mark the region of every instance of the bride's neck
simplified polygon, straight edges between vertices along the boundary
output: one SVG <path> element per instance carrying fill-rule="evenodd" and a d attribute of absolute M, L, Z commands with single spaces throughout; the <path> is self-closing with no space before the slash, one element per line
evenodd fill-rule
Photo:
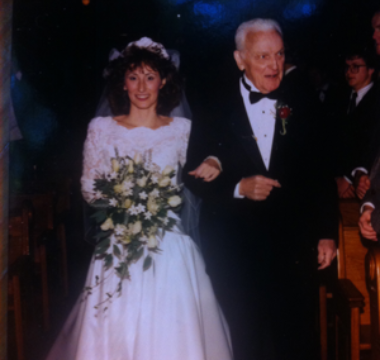
<path fill-rule="evenodd" d="M 138 109 L 132 106 L 131 105 L 130 114 L 119 117 L 119 122 L 128 127 L 147 127 L 153 129 L 159 127 L 161 122 L 160 117 L 156 112 L 155 108 L 145 109 Z"/>

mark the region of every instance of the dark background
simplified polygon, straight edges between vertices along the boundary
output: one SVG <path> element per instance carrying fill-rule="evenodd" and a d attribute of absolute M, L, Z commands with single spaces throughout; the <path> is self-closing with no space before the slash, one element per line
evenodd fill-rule
<path fill-rule="evenodd" d="M 185 80 L 187 97 L 193 110 L 207 108 L 212 101 L 216 88 L 225 86 L 235 70 L 232 57 L 234 33 L 240 22 L 256 17 L 270 17 L 279 21 L 283 28 L 287 47 L 298 53 L 301 62 L 312 65 L 324 66 L 333 78 L 339 80 L 343 73 L 341 69 L 341 55 L 348 44 L 355 42 L 371 43 L 371 16 L 378 2 L 361 0 L 229 0 L 214 1 L 174 0 L 90 0 L 88 5 L 83 5 L 81 0 L 14 0 L 13 63 L 14 74 L 21 70 L 23 76 L 21 81 L 12 76 L 12 92 L 16 115 L 24 138 L 12 147 L 12 182 L 16 189 L 22 187 L 23 179 L 32 172 L 43 172 L 54 165 L 57 171 L 68 170 L 75 162 L 79 168 L 81 149 L 87 124 L 93 115 L 104 85 L 102 72 L 107 63 L 109 51 L 114 47 L 121 49 L 129 42 L 146 35 L 181 53 L 181 72 Z"/>

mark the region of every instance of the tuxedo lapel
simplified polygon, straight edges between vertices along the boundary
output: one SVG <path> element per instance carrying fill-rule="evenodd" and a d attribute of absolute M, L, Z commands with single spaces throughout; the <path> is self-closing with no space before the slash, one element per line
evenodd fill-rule
<path fill-rule="evenodd" d="M 231 114 L 231 118 L 232 130 L 240 143 L 255 166 L 261 174 L 267 174 L 267 170 L 264 163 L 259 149 L 257 143 L 256 139 L 249 121 L 247 113 L 245 109 L 244 103 L 239 91 L 238 95 L 235 100 L 235 103 L 233 107 L 233 111 Z"/>

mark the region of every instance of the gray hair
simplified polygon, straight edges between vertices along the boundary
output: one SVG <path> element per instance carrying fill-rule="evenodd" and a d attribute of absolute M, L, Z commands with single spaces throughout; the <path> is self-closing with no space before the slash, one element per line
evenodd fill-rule
<path fill-rule="evenodd" d="M 276 31 L 281 37 L 283 36 L 281 28 L 279 24 L 274 20 L 270 19 L 266 19 L 256 18 L 257 19 L 250 20 L 241 24 L 236 31 L 235 35 L 235 39 L 236 49 L 240 51 L 244 50 L 244 44 L 246 36 L 250 32 L 265 32 Z"/>

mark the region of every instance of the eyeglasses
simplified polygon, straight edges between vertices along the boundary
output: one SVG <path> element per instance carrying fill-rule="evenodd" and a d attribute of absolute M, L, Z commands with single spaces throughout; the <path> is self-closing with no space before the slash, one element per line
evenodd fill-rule
<path fill-rule="evenodd" d="M 354 64 L 350 65 L 346 65 L 345 68 L 345 72 L 347 73 L 349 71 L 354 74 L 357 74 L 358 73 L 360 68 L 363 67 L 368 67 L 365 65 L 361 65 Z"/>

